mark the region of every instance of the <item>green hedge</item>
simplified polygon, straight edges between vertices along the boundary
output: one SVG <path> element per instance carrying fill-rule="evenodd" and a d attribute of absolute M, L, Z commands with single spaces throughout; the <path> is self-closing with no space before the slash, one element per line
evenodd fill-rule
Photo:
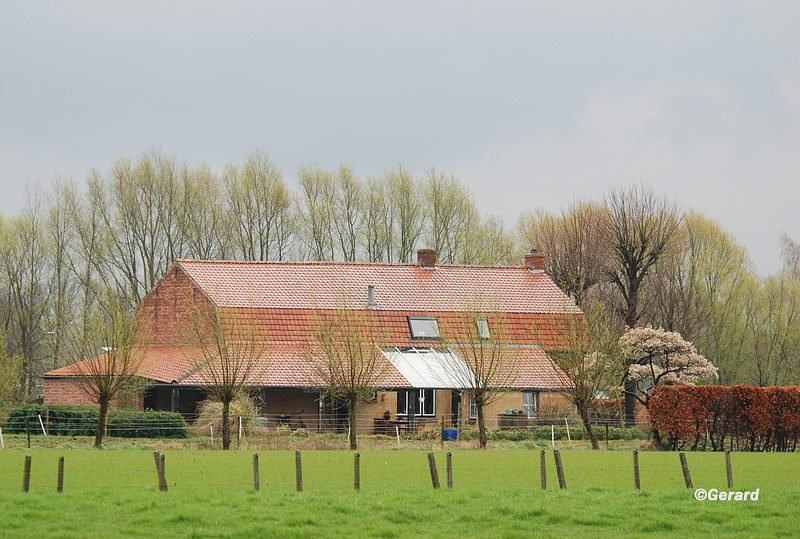
<path fill-rule="evenodd" d="M 583 427 L 577 425 L 569 429 L 569 437 L 565 426 L 553 426 L 541 426 L 524 429 L 495 430 L 488 433 L 488 437 L 492 440 L 520 441 L 527 440 L 550 440 L 553 434 L 556 440 L 585 440 L 586 436 Z M 609 427 L 608 434 L 609 440 L 642 440 L 647 438 L 647 434 L 636 428 L 627 428 Z M 596 426 L 595 431 L 598 440 L 605 440 L 605 427 Z"/>
<path fill-rule="evenodd" d="M 110 436 L 130 438 L 185 438 L 188 434 L 187 425 L 182 415 L 178 413 L 148 410 L 143 412 L 123 411 L 116 411 L 109 414 L 108 431 Z"/>
<path fill-rule="evenodd" d="M 80 436 L 90 436 L 95 433 L 98 419 L 98 409 L 90 407 L 66 405 L 38 405 L 34 404 L 24 406 L 11 410 L 3 426 L 4 431 L 17 434 L 26 432 L 26 421 L 29 422 L 30 434 L 41 434 L 41 428 L 39 424 L 38 416 L 40 415 L 49 435 Z"/>
<path fill-rule="evenodd" d="M 41 416 L 48 435 L 79 436 L 93 436 L 96 431 L 98 419 L 98 409 L 94 407 L 63 405 L 27 405 L 15 409 L 10 412 L 3 426 L 5 432 L 18 434 L 26 432 L 26 421 L 29 421 L 31 434 L 41 434 L 38 416 Z M 138 438 L 184 438 L 189 434 L 185 420 L 179 413 L 151 411 L 138 412 L 130 411 L 110 411 L 108 421 L 108 435 L 115 437 Z"/>

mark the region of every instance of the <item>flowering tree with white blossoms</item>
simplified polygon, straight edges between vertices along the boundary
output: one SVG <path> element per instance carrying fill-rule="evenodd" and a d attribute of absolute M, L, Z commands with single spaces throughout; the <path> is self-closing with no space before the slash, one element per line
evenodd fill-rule
<path fill-rule="evenodd" d="M 694 385 L 698 382 L 714 380 L 718 377 L 718 369 L 707 359 L 698 353 L 692 343 L 684 339 L 679 333 L 647 327 L 628 328 L 619 340 L 621 352 L 630 364 L 625 376 L 626 381 L 635 382 L 635 391 L 631 393 L 641 404 L 648 408 L 650 398 L 655 387 L 659 385 Z"/>

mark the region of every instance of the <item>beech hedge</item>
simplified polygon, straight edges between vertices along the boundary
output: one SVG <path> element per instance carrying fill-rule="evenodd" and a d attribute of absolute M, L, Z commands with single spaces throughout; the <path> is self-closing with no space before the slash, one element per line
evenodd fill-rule
<path fill-rule="evenodd" d="M 93 436 L 96 430 L 99 410 L 95 407 L 64 405 L 42 405 L 36 404 L 19 407 L 10 412 L 3 426 L 4 431 L 10 433 L 25 433 L 27 424 L 31 434 L 42 434 L 39 419 L 40 415 L 48 435 L 79 436 Z M 183 438 L 188 436 L 187 425 L 182 415 L 178 413 L 158 411 L 134 411 L 114 410 L 109 412 L 108 421 L 108 435 L 114 437 L 137 438 Z"/>
<path fill-rule="evenodd" d="M 796 451 L 800 433 L 800 386 L 755 387 L 757 386 L 658 386 L 650 400 L 649 410 L 651 426 L 657 431 L 662 442 L 674 449 L 706 450 L 781 451 Z"/>

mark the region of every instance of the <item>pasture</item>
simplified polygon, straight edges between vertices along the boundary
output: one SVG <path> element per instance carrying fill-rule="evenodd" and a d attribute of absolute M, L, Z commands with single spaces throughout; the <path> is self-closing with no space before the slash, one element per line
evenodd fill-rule
<path fill-rule="evenodd" d="M 309 536 L 392 537 L 522 537 L 572 534 L 638 536 L 648 534 L 669 535 L 782 536 L 795 534 L 797 509 L 800 499 L 800 462 L 796 454 L 733 453 L 734 490 L 761 490 L 758 502 L 698 502 L 684 484 L 677 453 L 640 452 L 641 492 L 634 490 L 631 452 L 625 451 L 562 451 L 567 489 L 559 491 L 552 451 L 547 452 L 547 490 L 540 489 L 539 450 L 452 450 L 454 488 L 445 486 L 445 450 L 435 450 L 442 489 L 432 489 L 426 450 L 369 450 L 360 452 L 361 490 L 353 490 L 353 453 L 342 451 L 303 451 L 303 492 L 297 492 L 294 451 L 259 451 L 260 491 L 253 490 L 252 451 L 164 450 L 168 492 L 159 492 L 152 451 L 141 450 L 31 449 L 0 450 L 0 535 L 16 537 L 154 537 L 305 537 Z M 688 453 L 694 487 L 727 489 L 724 457 L 721 453 Z M 32 455 L 30 492 L 21 491 L 25 455 Z M 57 457 L 65 457 L 64 493 L 56 493 Z"/>

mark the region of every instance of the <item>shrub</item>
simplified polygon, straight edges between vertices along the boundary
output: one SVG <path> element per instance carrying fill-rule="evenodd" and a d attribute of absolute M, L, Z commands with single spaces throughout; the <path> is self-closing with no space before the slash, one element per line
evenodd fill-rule
<path fill-rule="evenodd" d="M 795 451 L 800 433 L 800 388 L 793 386 L 771 387 L 737 386 L 666 386 L 656 388 L 650 403 L 650 422 L 660 435 L 662 441 L 674 449 L 710 449 L 714 450 L 733 449 L 753 451 Z"/>
<path fill-rule="evenodd" d="M 229 416 L 232 423 L 236 421 L 238 417 L 242 417 L 243 434 L 247 435 L 251 435 L 255 434 L 258 427 L 256 422 L 257 410 L 255 403 L 246 394 L 242 394 L 234 399 L 230 405 Z M 198 409 L 199 409 L 198 418 L 195 424 L 197 430 L 207 434 L 209 431 L 209 427 L 213 427 L 214 431 L 221 435 L 222 431 L 222 409 L 223 407 L 221 402 L 209 399 L 200 403 Z M 232 425 L 232 429 L 238 429 L 238 425 Z"/>
<path fill-rule="evenodd" d="M 82 436 L 93 436 L 96 430 L 98 419 L 98 411 L 95 407 L 64 405 L 49 405 L 33 404 L 16 408 L 10 411 L 3 428 L 7 433 L 25 433 L 28 421 L 31 434 L 41 434 L 38 416 L 41 416 L 49 435 Z"/>
<path fill-rule="evenodd" d="M 143 412 L 123 411 L 117 411 L 109 413 L 108 430 L 111 437 L 138 438 L 185 438 L 188 434 L 187 424 L 181 414 L 173 412 L 147 410 Z"/>
<path fill-rule="evenodd" d="M 41 434 L 38 416 L 41 416 L 48 435 L 79 436 L 93 436 L 96 431 L 98 419 L 98 409 L 94 407 L 65 405 L 28 405 L 11 410 L 3 428 L 7 433 L 26 433 L 26 422 L 30 421 L 30 434 Z M 174 438 L 187 436 L 187 426 L 182 416 L 177 413 L 148 411 L 144 412 L 126 411 L 110 411 L 108 419 L 109 436 L 137 438 Z"/>

